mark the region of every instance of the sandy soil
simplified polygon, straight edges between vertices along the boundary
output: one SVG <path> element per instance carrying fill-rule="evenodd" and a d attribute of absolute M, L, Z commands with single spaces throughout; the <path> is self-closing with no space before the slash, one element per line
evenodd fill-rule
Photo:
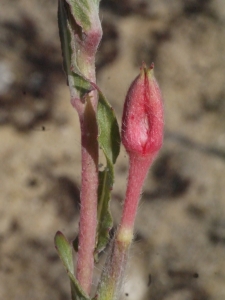
<path fill-rule="evenodd" d="M 101 17 L 105 34 L 97 58 L 98 82 L 120 119 L 125 94 L 130 83 L 137 74 L 143 59 L 148 65 L 154 60 L 156 76 L 162 89 L 165 105 L 165 139 L 164 146 L 147 179 L 136 223 L 136 240 L 132 248 L 123 299 L 134 300 L 225 300 L 225 99 L 225 2 L 221 0 L 208 1 L 184 0 L 130 0 L 122 1 L 102 0 Z M 80 154 L 79 126 L 76 113 L 70 105 L 69 95 L 61 65 L 62 61 L 59 42 L 56 16 L 57 4 L 52 0 L 1 0 L 0 9 L 0 175 L 1 202 L 0 209 L 0 299 L 11 300 L 70 300 L 69 285 L 66 274 L 54 249 L 53 238 L 56 231 L 61 229 L 71 240 L 77 235 L 79 212 Z M 116 168 L 116 180 L 111 204 L 116 226 L 119 221 L 120 210 L 125 188 L 127 173 L 127 157 L 122 149 Z"/>

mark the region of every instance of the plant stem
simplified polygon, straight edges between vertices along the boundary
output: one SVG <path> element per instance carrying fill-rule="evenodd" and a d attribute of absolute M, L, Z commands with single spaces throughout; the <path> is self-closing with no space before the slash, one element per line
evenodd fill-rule
<path fill-rule="evenodd" d="M 87 96 L 84 103 L 76 99 L 71 101 L 78 113 L 80 121 L 81 135 L 81 156 L 82 168 L 81 175 L 80 212 L 79 235 L 79 239 L 76 276 L 79 283 L 86 294 L 90 294 L 92 282 L 94 265 L 94 255 L 93 257 L 96 241 L 97 215 L 98 176 L 98 143 L 97 139 L 98 135 L 98 129 L 96 115 L 98 96 L 96 91 L 92 91 Z M 78 63 L 84 75 L 92 82 L 96 83 L 95 66 L 95 57 L 88 54 L 83 50 L 78 58 Z"/>
<path fill-rule="evenodd" d="M 80 121 L 81 133 L 81 157 L 82 165 L 80 203 L 81 201 L 80 212 L 79 238 L 76 277 L 82 289 L 89 295 L 91 290 L 93 276 L 94 262 L 94 251 L 96 243 L 97 216 L 98 190 L 98 135 L 98 128 L 96 116 L 98 101 L 98 92 L 95 90 L 86 95 L 85 101 L 78 101 L 75 99 L 71 101 L 78 113 Z M 76 62 L 83 75 L 92 83 L 96 83 L 95 64 L 95 55 L 102 36 L 102 30 L 97 10 L 96 20 L 92 25 L 91 29 L 87 34 L 84 39 L 76 43 L 78 48 Z"/>
<path fill-rule="evenodd" d="M 143 186 L 144 181 L 148 172 L 150 166 L 154 158 L 154 155 L 150 155 L 142 157 L 136 155 L 132 153 L 130 156 L 130 164 L 127 188 L 124 206 L 121 223 L 112 244 L 109 256 L 101 279 L 100 286 L 98 290 L 98 300 L 117 300 L 120 294 L 121 288 L 123 285 L 123 280 L 130 246 L 132 242 L 133 237 L 133 233 L 135 218 L 138 206 L 140 194 Z"/>
<path fill-rule="evenodd" d="M 84 291 L 89 295 L 91 288 L 94 264 L 93 254 L 95 246 L 96 231 L 97 223 L 97 200 L 98 178 L 98 147 L 97 136 L 98 132 L 95 111 L 90 101 L 87 101 L 83 117 L 80 121 L 81 125 L 81 140 L 82 148 L 81 152 L 82 158 L 82 165 L 81 198 L 80 216 L 79 235 L 78 257 L 77 262 L 77 270 L 76 274 L 79 282 Z"/>
<path fill-rule="evenodd" d="M 116 300 L 119 298 L 122 285 L 123 285 L 124 272 L 127 260 L 128 253 L 130 244 L 123 242 L 119 241 L 116 236 L 112 241 L 110 251 L 100 280 L 99 285 L 97 296 L 97 300 Z"/>
<path fill-rule="evenodd" d="M 130 164 L 127 188 L 122 217 L 118 232 L 118 236 L 122 235 L 129 232 L 132 236 L 133 234 L 134 223 L 137 211 L 140 196 L 144 182 L 151 164 L 154 158 L 154 155 L 150 155 L 142 157 L 134 154 L 130 154 Z"/>

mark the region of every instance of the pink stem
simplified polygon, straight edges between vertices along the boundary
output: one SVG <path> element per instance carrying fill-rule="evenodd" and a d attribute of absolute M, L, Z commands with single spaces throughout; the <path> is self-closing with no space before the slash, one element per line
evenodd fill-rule
<path fill-rule="evenodd" d="M 89 295 L 91 290 L 94 266 L 94 252 L 96 241 L 97 215 L 98 189 L 98 143 L 97 139 L 98 135 L 98 129 L 96 115 L 98 100 L 98 96 L 97 91 L 91 91 L 85 101 L 85 105 L 81 102 L 72 102 L 78 113 L 80 119 L 81 135 L 81 154 L 82 170 L 81 175 L 80 212 L 79 237 L 76 277 L 80 285 L 86 294 Z M 92 59 L 86 57 L 85 51 L 81 51 L 80 59 L 82 63 L 85 62 L 86 69 L 84 73 L 91 82 L 96 82 L 95 69 L 95 60 L 93 55 Z"/>
<path fill-rule="evenodd" d="M 98 100 L 98 95 L 96 90 L 89 93 L 84 103 L 80 101 L 73 103 L 77 110 L 80 119 L 81 135 L 81 151 L 82 171 L 81 178 L 80 211 L 79 240 L 76 276 L 81 287 L 88 296 L 90 294 L 93 276 L 94 264 L 94 252 L 96 241 L 97 217 L 98 189 L 98 129 L 96 115 Z M 99 19 L 97 20 L 98 25 L 96 29 L 93 28 L 88 34 L 85 39 L 80 45 L 80 51 L 77 57 L 77 63 L 84 76 L 92 82 L 96 83 L 95 64 L 95 54 L 102 35 L 101 25 Z"/>
<path fill-rule="evenodd" d="M 81 99 L 79 88 L 74 87 L 74 76 L 69 74 L 68 79 L 71 95 L 71 101 L 78 113 L 80 121 L 81 133 L 81 154 L 82 165 L 80 203 L 81 201 L 80 210 L 79 239 L 77 264 L 76 277 L 81 287 L 86 294 L 90 296 L 93 275 L 94 263 L 94 252 L 96 241 L 97 217 L 98 187 L 98 128 L 96 116 L 98 101 L 98 96 L 97 91 L 90 92 Z M 98 13 L 99 12 L 98 1 L 88 0 L 85 5 L 82 4 L 82 1 L 77 1 L 80 8 L 77 8 L 77 19 L 76 15 L 73 25 L 77 25 L 70 29 L 72 35 L 71 42 L 72 53 L 71 60 L 71 69 L 76 73 L 81 74 L 91 82 L 96 82 L 95 65 L 95 55 L 102 36 L 102 28 Z M 83 11 L 83 5 L 85 9 L 84 14 L 87 22 L 83 22 L 83 15 L 78 16 L 78 12 Z M 67 1 L 70 6 L 74 6 L 69 2 L 73 1 Z M 77 20 L 82 19 L 81 25 Z"/>
<path fill-rule="evenodd" d="M 81 127 L 81 140 L 82 148 L 81 152 L 82 158 L 82 165 L 81 198 L 80 216 L 79 233 L 78 259 L 77 262 L 77 271 L 76 276 L 83 290 L 89 295 L 91 288 L 94 264 L 93 251 L 94 253 L 96 235 L 97 221 L 97 200 L 98 178 L 98 144 L 97 139 L 98 131 L 95 112 L 91 102 L 87 101 L 84 113 L 80 119 Z"/>
<path fill-rule="evenodd" d="M 129 175 L 128 179 L 126 195 L 125 199 L 123 212 L 118 234 L 122 230 L 128 230 L 133 233 L 133 229 L 136 215 L 140 196 L 144 182 L 151 164 L 154 158 L 154 155 L 145 157 L 136 156 L 135 154 L 130 154 L 130 162 Z"/>

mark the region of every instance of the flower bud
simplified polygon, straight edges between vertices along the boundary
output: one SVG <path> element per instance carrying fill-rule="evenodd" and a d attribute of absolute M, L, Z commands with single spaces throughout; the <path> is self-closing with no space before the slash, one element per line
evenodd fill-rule
<path fill-rule="evenodd" d="M 156 154 L 162 146 L 164 121 L 163 120 L 163 105 L 160 90 L 153 72 L 154 65 L 152 64 L 149 69 L 143 64 L 140 73 L 132 83 L 128 91 L 125 101 L 122 122 L 122 142 L 126 150 L 130 154 L 135 154 L 142 157 Z"/>

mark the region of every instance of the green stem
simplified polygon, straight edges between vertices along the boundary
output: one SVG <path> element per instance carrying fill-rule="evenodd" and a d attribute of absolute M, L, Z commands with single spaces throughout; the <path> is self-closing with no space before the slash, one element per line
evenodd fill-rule
<path fill-rule="evenodd" d="M 101 278 L 98 289 L 97 296 L 97 300 L 115 300 L 119 299 L 120 295 L 121 288 L 123 284 L 124 273 L 126 265 L 129 248 L 130 244 L 125 243 L 119 240 L 116 236 L 112 242 L 110 252 L 107 259 Z"/>

